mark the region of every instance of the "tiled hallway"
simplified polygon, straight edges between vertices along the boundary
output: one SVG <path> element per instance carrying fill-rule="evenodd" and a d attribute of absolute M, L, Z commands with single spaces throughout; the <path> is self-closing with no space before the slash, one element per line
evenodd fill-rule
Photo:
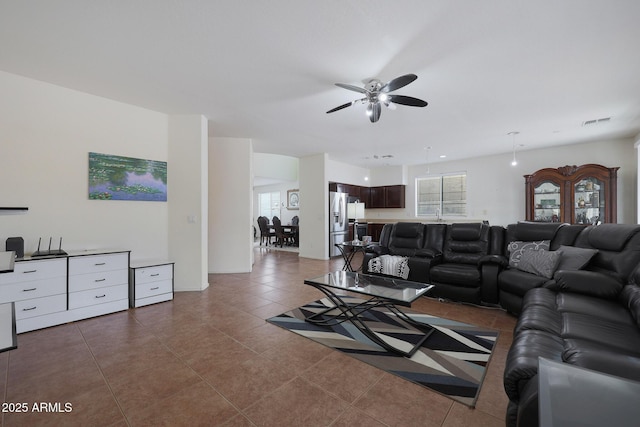
<path fill-rule="evenodd" d="M 343 260 L 320 261 L 301 258 L 295 253 L 258 248 L 253 273 L 209 275 L 210 287 L 202 292 L 180 292 L 173 301 L 19 335 L 17 350 L 0 353 L 0 377 L 3 401 L 2 426 L 216 426 L 368 426 L 503 426 L 507 400 L 502 385 L 502 374 L 515 318 L 500 310 L 475 307 L 423 298 L 412 305 L 414 310 L 500 330 L 500 337 L 474 410 L 440 395 L 352 359 L 326 347 L 267 323 L 265 319 L 321 297 L 319 292 L 303 283 L 303 279 L 341 268 Z M 33 404 L 52 403 L 44 408 L 55 412 L 34 412 Z M 26 407 L 27 413 L 16 412 Z"/>

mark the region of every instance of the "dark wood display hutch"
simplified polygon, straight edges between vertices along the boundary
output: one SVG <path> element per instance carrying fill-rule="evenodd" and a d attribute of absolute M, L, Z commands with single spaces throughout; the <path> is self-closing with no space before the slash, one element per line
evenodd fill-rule
<path fill-rule="evenodd" d="M 539 170 L 532 174 L 524 176 L 526 185 L 526 217 L 527 221 L 552 222 L 562 222 L 587 225 L 596 224 L 600 222 L 617 223 L 617 173 L 618 167 L 610 168 L 595 164 L 587 164 L 580 166 L 565 166 L 557 168 L 547 168 Z"/>

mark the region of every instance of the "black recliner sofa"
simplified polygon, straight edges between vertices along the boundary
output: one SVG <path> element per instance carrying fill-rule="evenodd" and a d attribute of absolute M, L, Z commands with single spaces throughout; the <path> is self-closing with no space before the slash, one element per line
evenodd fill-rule
<path fill-rule="evenodd" d="M 435 258 L 431 265 L 430 273 L 430 283 L 435 285 L 432 295 L 459 301 L 474 303 L 498 303 L 497 278 L 500 266 L 491 255 L 498 255 L 502 254 L 503 236 L 503 227 L 491 227 L 487 224 L 481 223 L 455 223 L 446 226 L 443 251 L 441 256 Z"/>
<path fill-rule="evenodd" d="M 550 281 L 527 292 L 522 300 L 521 311 L 514 332 L 514 338 L 507 357 L 504 375 L 504 386 L 509 399 L 506 421 L 508 426 L 538 426 L 538 391 L 537 370 L 540 357 L 570 364 L 640 382 L 640 225 L 604 224 L 585 228 L 576 237 L 573 247 L 598 251 L 582 270 L 557 270 Z"/>
<path fill-rule="evenodd" d="M 369 273 L 368 264 L 373 257 L 386 254 L 408 257 L 409 275 L 407 279 L 436 285 L 430 294 L 432 296 L 479 304 L 483 302 L 494 304 L 498 302 L 497 285 L 497 276 L 501 267 L 492 256 L 502 254 L 504 228 L 491 226 L 482 223 L 444 224 L 398 223 L 385 225 L 378 245 L 365 254 L 362 267 L 363 273 Z"/>
<path fill-rule="evenodd" d="M 384 224 L 378 244 L 367 249 L 363 260 L 362 269 L 363 273 L 371 273 L 368 268 L 369 261 L 373 258 L 382 255 L 392 255 L 408 257 L 409 275 L 407 280 L 429 283 L 430 278 L 429 273 L 433 259 L 442 253 L 445 224 L 435 224 L 428 227 L 421 223 L 406 222 L 391 224 Z"/>

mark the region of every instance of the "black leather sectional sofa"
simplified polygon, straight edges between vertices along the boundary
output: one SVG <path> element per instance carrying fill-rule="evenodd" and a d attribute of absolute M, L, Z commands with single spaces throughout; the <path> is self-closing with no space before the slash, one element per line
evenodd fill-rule
<path fill-rule="evenodd" d="M 383 254 L 409 256 L 409 279 L 436 284 L 434 295 L 460 301 L 485 304 L 498 304 L 518 317 L 513 342 L 508 354 L 504 375 L 504 386 L 509 399 L 506 421 L 507 426 L 538 426 L 538 389 L 537 370 L 540 357 L 635 380 L 640 381 L 640 225 L 606 224 L 591 227 L 553 223 L 532 223 L 523 222 L 503 227 L 482 224 L 434 224 L 400 223 L 386 225 L 378 246 L 365 256 L 362 271 L 367 272 L 368 260 Z"/>

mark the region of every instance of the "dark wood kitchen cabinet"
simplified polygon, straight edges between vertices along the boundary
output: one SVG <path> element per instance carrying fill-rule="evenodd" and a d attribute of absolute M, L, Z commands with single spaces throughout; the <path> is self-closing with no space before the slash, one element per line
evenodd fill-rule
<path fill-rule="evenodd" d="M 370 203 L 367 208 L 405 208 L 406 192 L 406 185 L 394 185 L 392 186 L 370 187 Z"/>
<path fill-rule="evenodd" d="M 370 187 L 366 187 L 333 182 L 329 184 L 329 191 L 334 191 L 346 193 L 351 197 L 357 197 L 360 202 L 364 203 L 367 209 L 374 208 L 405 208 L 406 204 L 406 185 L 397 185 Z"/>
<path fill-rule="evenodd" d="M 393 186 L 388 186 L 384 187 L 385 199 L 385 208 L 405 208 L 405 197 L 406 185 L 395 185 Z"/>
<path fill-rule="evenodd" d="M 369 204 L 365 208 L 385 208 L 385 196 L 384 187 L 369 187 Z"/>

